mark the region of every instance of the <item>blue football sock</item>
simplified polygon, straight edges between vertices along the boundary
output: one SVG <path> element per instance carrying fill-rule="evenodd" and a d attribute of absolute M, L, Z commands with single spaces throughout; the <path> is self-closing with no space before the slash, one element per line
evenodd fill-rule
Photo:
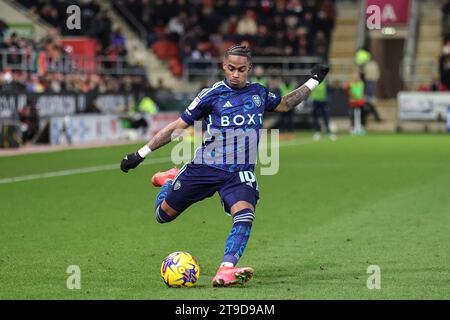
<path fill-rule="evenodd" d="M 156 220 L 160 223 L 166 223 L 171 221 L 175 219 L 176 218 L 168 214 L 161 208 L 161 204 L 164 200 L 170 191 L 171 189 L 172 184 L 172 180 L 169 180 L 165 182 L 165 183 L 160 189 L 155 202 L 155 214 Z"/>
<path fill-rule="evenodd" d="M 234 214 L 233 219 L 233 226 L 229 235 L 226 241 L 225 252 L 222 261 L 224 263 L 230 263 L 236 265 L 243 253 L 248 241 L 250 233 L 254 218 L 254 212 L 250 209 L 244 209 Z"/>
<path fill-rule="evenodd" d="M 172 185 L 172 180 L 167 180 L 163 186 L 161 187 L 159 192 L 156 198 L 155 205 L 155 209 L 158 208 L 163 201 L 166 197 L 170 190 Z"/>

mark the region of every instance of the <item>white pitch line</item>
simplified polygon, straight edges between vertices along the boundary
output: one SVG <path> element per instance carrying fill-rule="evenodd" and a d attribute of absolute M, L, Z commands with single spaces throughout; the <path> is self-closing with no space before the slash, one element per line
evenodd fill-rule
<path fill-rule="evenodd" d="M 67 176 L 79 174 L 88 173 L 98 172 L 119 169 L 119 163 L 115 163 L 117 164 L 112 164 L 97 166 L 65 170 L 43 173 L 21 176 L 0 179 L 0 185 L 4 184 L 8 184 L 18 182 L 34 180 L 55 177 Z M 313 142 L 313 140 L 296 140 L 294 141 L 288 141 L 280 143 L 280 147 L 307 144 Z M 168 157 L 164 157 L 160 158 L 155 158 L 145 162 L 140 165 L 148 165 L 160 163 L 170 162 L 172 158 Z M 264 150 L 269 148 L 262 146 L 260 149 Z"/>
<path fill-rule="evenodd" d="M 40 179 L 54 177 L 68 176 L 73 175 L 85 173 L 89 173 L 105 171 L 112 170 L 119 170 L 120 166 L 118 162 L 114 164 L 90 167 L 64 170 L 52 172 L 22 176 L 0 179 L 0 184 L 6 184 L 24 181 L 27 181 Z M 163 158 L 156 158 L 142 164 L 140 165 L 146 165 L 169 162 L 172 159 L 169 157 L 165 157 Z"/>

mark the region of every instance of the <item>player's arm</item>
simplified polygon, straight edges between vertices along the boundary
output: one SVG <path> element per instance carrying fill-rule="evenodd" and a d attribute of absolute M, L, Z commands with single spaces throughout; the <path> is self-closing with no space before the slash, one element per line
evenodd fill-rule
<path fill-rule="evenodd" d="M 167 144 L 174 138 L 178 137 L 181 134 L 177 130 L 187 129 L 190 125 L 187 123 L 180 117 L 175 121 L 171 123 L 162 129 L 149 141 L 147 145 L 152 151 L 157 149 Z"/>
<path fill-rule="evenodd" d="M 288 94 L 282 97 L 280 102 L 278 106 L 273 111 L 280 112 L 286 112 L 290 110 L 306 99 L 314 88 L 321 83 L 329 72 L 329 66 L 322 64 L 317 64 L 311 71 L 311 78 L 298 88 L 294 90 Z"/>
<path fill-rule="evenodd" d="M 190 126 L 180 117 L 159 131 L 157 133 L 149 142 L 136 152 L 126 155 L 121 162 L 120 168 L 124 172 L 128 172 L 128 170 L 136 168 L 140 163 L 144 161 L 145 157 L 151 152 L 165 145 L 175 138 L 181 134 L 176 130 L 185 129 Z"/>

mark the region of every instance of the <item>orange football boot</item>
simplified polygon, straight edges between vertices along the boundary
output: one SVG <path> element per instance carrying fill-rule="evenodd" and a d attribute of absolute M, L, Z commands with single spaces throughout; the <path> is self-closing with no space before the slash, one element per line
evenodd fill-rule
<path fill-rule="evenodd" d="M 164 185 L 167 180 L 173 180 L 180 170 L 179 168 L 175 167 L 167 171 L 162 172 L 158 172 L 154 174 L 151 180 L 152 184 L 156 187 L 160 187 Z"/>
<path fill-rule="evenodd" d="M 243 285 L 247 283 L 253 276 L 254 270 L 250 267 L 240 267 L 242 268 L 234 267 L 228 267 L 224 266 L 220 267 L 216 275 L 211 282 L 214 287 L 228 287 L 234 285 L 239 285 L 239 284 Z"/>

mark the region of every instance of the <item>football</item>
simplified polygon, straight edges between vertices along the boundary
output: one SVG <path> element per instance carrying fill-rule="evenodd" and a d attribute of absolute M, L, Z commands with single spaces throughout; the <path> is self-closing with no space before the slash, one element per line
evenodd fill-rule
<path fill-rule="evenodd" d="M 200 266 L 197 259 L 189 253 L 185 252 L 174 252 L 167 256 L 163 261 L 161 267 L 161 276 L 165 284 L 170 287 L 193 287 L 198 280 L 200 276 Z"/>

